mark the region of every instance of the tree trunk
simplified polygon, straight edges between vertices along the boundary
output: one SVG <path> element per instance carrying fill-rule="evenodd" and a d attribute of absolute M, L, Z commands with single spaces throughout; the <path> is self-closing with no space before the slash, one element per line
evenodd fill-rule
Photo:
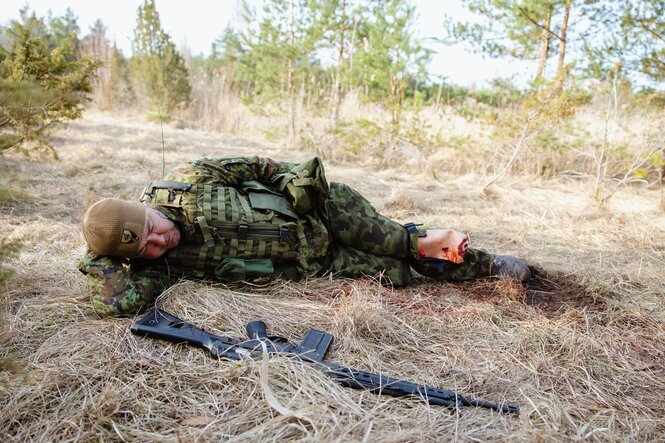
<path fill-rule="evenodd" d="M 345 23 L 346 15 L 345 17 L 346 1 L 343 0 L 341 7 L 341 22 L 339 30 L 339 37 L 340 37 L 338 49 L 338 61 L 334 86 L 333 128 L 337 127 L 339 119 L 339 112 L 341 105 L 341 71 L 344 59 L 343 59 L 345 47 Z"/>
<path fill-rule="evenodd" d="M 390 93 L 391 97 L 390 101 L 391 105 L 391 117 L 392 129 L 396 132 L 398 131 L 401 117 L 401 110 L 403 103 L 403 95 L 404 89 L 403 80 L 398 78 L 394 75 L 390 75 Z"/>
<path fill-rule="evenodd" d="M 572 4 L 572 0 L 566 0 L 565 5 L 564 13 L 560 37 L 559 52 L 559 56 L 557 68 L 556 78 L 557 83 L 562 84 L 564 80 L 564 66 L 566 43 L 566 37 L 570 12 Z"/>
<path fill-rule="evenodd" d="M 402 96 L 403 88 L 402 79 L 398 78 L 394 73 L 390 73 L 390 88 L 391 114 L 393 130 L 398 133 L 402 101 Z M 398 65 L 402 56 L 398 50 L 395 56 L 396 60 L 394 64 Z"/>
<path fill-rule="evenodd" d="M 295 83 L 295 64 L 293 59 L 289 57 L 287 69 L 287 87 L 290 101 L 289 112 L 289 123 L 291 147 L 295 147 L 297 135 L 296 132 L 296 98 L 294 81 Z M 294 7 L 292 2 L 290 5 L 290 33 L 289 40 L 292 49 L 295 44 L 295 30 Z"/>
<path fill-rule="evenodd" d="M 294 69 L 292 60 L 288 60 L 287 75 L 287 87 L 290 104 L 289 107 L 289 131 L 290 135 L 291 147 L 295 147 L 296 137 L 296 97 L 294 83 Z"/>
<path fill-rule="evenodd" d="M 658 176 L 658 181 L 661 185 L 665 185 L 665 164 L 662 164 L 658 170 L 659 178 Z M 661 153 L 661 158 L 665 158 L 665 148 L 664 148 L 660 151 Z M 663 209 L 665 210 L 665 206 Z"/>
<path fill-rule="evenodd" d="M 544 22 L 543 28 L 541 32 L 540 39 L 540 45 L 539 62 L 536 77 L 536 79 L 542 78 L 544 73 L 545 68 L 549 53 L 549 46 L 551 35 L 551 30 L 552 7 L 550 7 L 547 12 Z"/>

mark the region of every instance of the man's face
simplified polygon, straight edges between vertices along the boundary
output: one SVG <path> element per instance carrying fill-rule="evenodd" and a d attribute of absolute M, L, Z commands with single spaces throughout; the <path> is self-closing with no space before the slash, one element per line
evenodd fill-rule
<path fill-rule="evenodd" d="M 180 232 L 174 223 L 166 218 L 162 213 L 150 207 L 146 207 L 146 217 L 141 242 L 139 246 L 137 258 L 152 259 L 160 257 L 169 250 L 175 248 L 178 244 L 181 237 Z"/>

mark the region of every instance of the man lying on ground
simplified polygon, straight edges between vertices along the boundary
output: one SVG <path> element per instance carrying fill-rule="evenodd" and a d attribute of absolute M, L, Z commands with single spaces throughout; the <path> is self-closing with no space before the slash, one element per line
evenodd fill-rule
<path fill-rule="evenodd" d="M 277 162 L 264 157 L 198 159 L 174 169 L 164 180 L 154 181 L 145 189 L 139 203 L 105 198 L 91 206 L 84 215 L 83 231 L 89 250 L 78 266 L 88 278 L 94 308 L 102 314 L 133 314 L 150 306 L 155 296 L 182 277 L 207 278 L 227 283 L 236 281 L 263 282 L 276 278 L 295 279 L 329 273 L 346 277 L 354 277 L 381 275 L 386 282 L 399 286 L 408 284 L 412 276 L 411 269 L 436 280 L 460 281 L 492 276 L 507 276 L 526 283 L 530 276 L 529 266 L 514 257 L 491 254 L 481 250 L 468 248 L 468 236 L 453 230 L 421 230 L 413 223 L 402 225 L 379 214 L 367 200 L 352 188 L 340 183 L 328 183 L 318 157 L 300 164 Z"/>

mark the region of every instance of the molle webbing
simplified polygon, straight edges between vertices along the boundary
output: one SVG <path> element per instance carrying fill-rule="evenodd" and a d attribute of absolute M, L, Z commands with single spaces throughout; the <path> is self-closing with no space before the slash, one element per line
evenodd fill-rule
<path fill-rule="evenodd" d="M 297 262 L 303 270 L 308 266 L 300 258 L 298 252 L 299 243 L 304 247 L 306 241 L 302 227 L 295 221 L 271 210 L 257 210 L 252 208 L 248 196 L 232 187 L 201 184 L 188 185 L 176 182 L 159 180 L 147 187 L 142 200 L 154 204 L 175 208 L 179 208 L 187 221 L 183 227 L 184 235 L 178 247 L 168 253 L 167 259 L 176 267 L 211 273 L 223 258 L 260 259 L 270 258 L 274 263 L 289 262 Z M 275 199 L 284 199 L 279 195 L 274 195 Z"/>
<path fill-rule="evenodd" d="M 157 180 L 152 182 L 146 189 L 145 193 L 149 194 L 153 193 L 154 189 L 170 189 L 176 191 L 188 191 L 192 188 L 192 184 L 180 182 L 169 180 Z"/>
<path fill-rule="evenodd" d="M 149 201 L 155 196 L 155 190 L 166 190 L 167 192 L 162 196 L 162 200 L 167 200 L 158 203 L 164 205 L 173 205 L 177 206 L 180 202 L 175 199 L 179 200 L 180 194 L 176 194 L 176 191 L 186 192 L 190 191 L 192 185 L 188 183 L 184 183 L 170 180 L 157 180 L 152 182 L 149 186 L 145 188 L 144 193 L 141 199 L 142 202 Z"/>
<path fill-rule="evenodd" d="M 217 240 L 212 248 L 203 243 L 194 242 L 183 244 L 169 253 L 168 257 L 169 261 L 174 261 L 174 265 L 180 267 L 184 265 L 200 271 L 209 272 L 215 268 L 223 258 L 241 258 L 245 259 L 268 258 L 272 259 L 279 263 L 285 261 L 298 261 L 298 255 L 294 247 L 294 242 L 281 242 L 275 239 L 253 238 L 252 233 L 249 233 L 247 239 L 243 240 L 236 237 L 225 237 L 216 232 Z"/>

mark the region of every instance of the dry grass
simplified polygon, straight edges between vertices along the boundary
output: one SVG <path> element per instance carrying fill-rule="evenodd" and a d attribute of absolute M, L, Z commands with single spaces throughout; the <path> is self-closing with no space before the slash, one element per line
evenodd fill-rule
<path fill-rule="evenodd" d="M 508 172 L 518 175 L 584 179 L 592 193 L 595 181 L 599 184 L 598 199 L 608 198 L 617 184 L 647 180 L 653 184 L 658 178 L 665 128 L 665 115 L 662 108 L 639 106 L 624 96 L 607 112 L 607 96 L 596 91 L 590 104 L 573 108 L 566 104 L 559 112 L 572 113 L 565 118 L 557 118 L 542 110 L 525 124 L 527 111 L 519 106 L 496 108 L 469 99 L 467 103 L 453 106 L 431 105 L 415 109 L 405 109 L 401 114 L 399 135 L 393 133 L 389 114 L 381 105 L 362 100 L 360 92 L 348 91 L 341 102 L 339 124 L 334 129 L 329 106 L 304 103 L 296 108 L 296 125 L 300 139 L 297 144 L 326 159 L 341 163 L 372 163 L 383 169 L 395 164 L 426 172 L 429 180 L 449 180 L 453 177 L 468 174 L 497 175 L 509 165 Z M 206 80 L 197 78 L 194 82 L 194 103 L 179 115 L 184 119 L 176 124 L 242 136 L 248 135 L 265 143 L 289 145 L 288 102 L 246 106 L 232 89 L 228 78 L 218 77 Z M 516 146 L 520 146 L 518 156 L 511 162 Z"/>
<path fill-rule="evenodd" d="M 378 172 L 362 165 L 329 163 L 328 178 L 356 186 L 392 218 L 466 230 L 476 247 L 523 256 L 538 269 L 527 289 L 508 280 L 489 280 L 459 284 L 434 283 L 423 278 L 403 289 L 383 287 L 375 279 L 349 280 L 314 279 L 297 283 L 279 282 L 263 287 L 229 287 L 208 283 L 183 281 L 160 296 L 158 306 L 211 331 L 241 338 L 246 321 L 264 319 L 273 333 L 298 341 L 310 327 L 325 330 L 336 336 L 330 361 L 459 391 L 470 396 L 522 406 L 521 416 L 506 416 L 472 407 L 456 413 L 409 399 L 395 399 L 343 388 L 311 369 L 284 358 L 271 359 L 266 369 L 261 361 L 215 361 L 198 350 L 135 337 L 128 330 L 133 318 L 97 318 L 89 306 L 85 279 L 75 267 L 85 248 L 77 225 L 85 206 L 103 196 L 134 197 L 149 180 L 162 176 L 160 127 L 132 118 L 92 112 L 60 134 L 57 146 L 61 161 L 28 161 L 11 155 L 1 158 L 0 189 L 21 189 L 0 205 L 0 236 L 23 241 L 21 255 L 10 263 L 17 275 L 3 288 L 0 363 L 0 435 L 3 441 L 262 441 L 285 440 L 334 441 L 559 441 L 563 440 L 662 441 L 665 434 L 665 403 L 664 214 L 658 208 L 659 191 L 642 188 L 625 188 L 602 210 L 590 206 L 587 194 L 578 182 L 509 178 L 481 193 L 478 176 L 441 174 L 436 181 L 427 169 L 408 164 Z M 210 133 L 164 127 L 167 169 L 195 156 L 255 154 L 299 161 L 309 155 Z M 261 383 L 261 371 L 268 369 L 268 389 L 288 412 L 280 413 L 267 399 Z"/>

